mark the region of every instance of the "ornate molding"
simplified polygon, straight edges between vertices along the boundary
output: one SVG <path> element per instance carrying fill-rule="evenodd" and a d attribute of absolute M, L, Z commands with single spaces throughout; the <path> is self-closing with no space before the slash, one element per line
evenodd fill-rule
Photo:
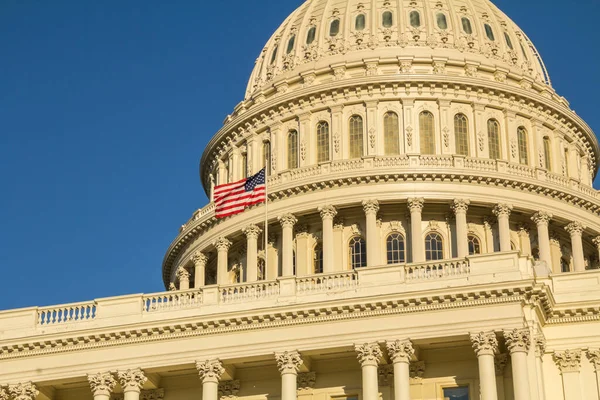
<path fill-rule="evenodd" d="M 455 214 L 464 213 L 465 215 L 467 211 L 470 204 L 470 200 L 466 199 L 454 199 L 452 206 L 452 210 L 453 210 Z"/>
<path fill-rule="evenodd" d="M 382 358 L 383 354 L 378 343 L 374 342 L 375 343 L 367 343 L 359 345 L 357 343 L 355 346 L 355 350 L 357 353 L 357 357 L 361 366 L 371 365 L 376 366 L 378 365 L 381 358 Z"/>
<path fill-rule="evenodd" d="M 301 365 L 304 363 L 299 352 L 297 351 L 285 351 L 280 353 L 275 353 L 275 357 L 277 364 L 279 370 L 281 374 L 297 374 Z"/>
<path fill-rule="evenodd" d="M 110 372 L 103 372 L 92 375 L 87 375 L 91 390 L 94 396 L 99 395 L 103 395 L 107 396 L 111 394 L 115 387 L 117 382 L 113 376 Z"/>
<path fill-rule="evenodd" d="M 522 329 L 514 329 L 510 331 L 504 331 L 504 335 L 506 343 L 508 349 L 511 354 L 517 352 L 528 352 L 531 344 L 531 336 L 528 328 L 524 328 Z"/>
<path fill-rule="evenodd" d="M 144 373 L 141 369 L 137 368 L 138 369 L 131 369 L 124 371 L 118 371 L 117 375 L 119 383 L 123 389 L 124 392 L 135 392 L 139 393 L 147 380 Z"/>
<path fill-rule="evenodd" d="M 257 240 L 261 233 L 262 233 L 262 229 L 257 226 L 258 225 L 251 224 L 242 229 L 242 233 L 244 233 L 248 239 L 255 240 Z"/>
<path fill-rule="evenodd" d="M 425 371 L 425 362 L 423 361 L 414 361 L 416 362 L 411 362 L 409 366 L 409 378 L 415 381 L 418 381 L 423 379 Z"/>
<path fill-rule="evenodd" d="M 512 205 L 506 204 L 498 204 L 494 207 L 493 212 L 493 214 L 497 217 L 499 217 L 504 216 L 509 217 L 512 211 L 513 207 Z"/>
<path fill-rule="evenodd" d="M 495 332 L 480 332 L 478 333 L 470 334 L 470 339 L 472 343 L 472 346 L 477 356 L 484 355 L 495 355 L 498 351 L 498 341 Z"/>
<path fill-rule="evenodd" d="M 240 389 L 240 380 L 228 380 L 226 381 L 220 381 L 218 388 L 218 397 L 221 399 L 232 399 L 237 397 Z"/>
<path fill-rule="evenodd" d="M 190 273 L 183 267 L 179 267 L 176 272 L 176 276 L 179 281 L 189 281 L 190 277 Z"/>
<path fill-rule="evenodd" d="M 600 374 L 600 349 L 594 350 L 589 349 L 587 353 L 588 358 L 590 362 L 594 367 L 596 372 Z"/>
<path fill-rule="evenodd" d="M 390 358 L 394 363 L 399 362 L 403 362 L 408 363 L 414 355 L 415 353 L 411 340 L 405 339 L 407 340 L 400 340 L 390 341 L 386 342 L 387 351 Z"/>
<path fill-rule="evenodd" d="M 5 388 L 0 386 L 0 400 L 9 400 L 9 394 Z"/>
<path fill-rule="evenodd" d="M 548 225 L 551 220 L 554 217 L 551 213 L 543 211 L 537 211 L 531 218 L 532 221 L 538 225 Z"/>
<path fill-rule="evenodd" d="M 581 365 L 581 356 L 582 351 L 579 349 L 575 349 L 576 350 L 555 351 L 553 355 L 554 360 L 561 372 L 562 373 L 579 372 Z"/>
<path fill-rule="evenodd" d="M 160 389 L 146 390 L 142 390 L 140 396 L 140 400 L 163 400 L 164 398 L 164 389 Z"/>
<path fill-rule="evenodd" d="M 368 215 L 371 214 L 377 214 L 380 208 L 379 203 L 377 200 L 371 199 L 369 200 L 364 200 L 362 203 L 364 212 Z"/>
<path fill-rule="evenodd" d="M 299 373 L 297 377 L 297 386 L 298 390 L 308 390 L 313 388 L 316 382 L 316 372 L 306 372 L 304 373 Z"/>
<path fill-rule="evenodd" d="M 507 364 L 508 360 L 508 354 L 504 353 L 500 354 L 496 354 L 494 360 L 494 364 L 495 368 L 496 376 L 503 376 L 505 368 Z"/>
<path fill-rule="evenodd" d="M 224 251 L 228 251 L 232 245 L 232 242 L 228 240 L 228 239 L 224 237 L 219 237 L 213 244 L 217 249 L 219 252 Z"/>
<path fill-rule="evenodd" d="M 425 202 L 424 198 L 408 198 L 407 201 L 408 208 L 412 214 L 412 212 L 422 212 L 424 206 L 424 202 Z"/>
<path fill-rule="evenodd" d="M 289 227 L 293 228 L 293 227 L 298 221 L 298 220 L 293 214 L 289 213 L 278 217 L 278 220 L 283 228 Z"/>
<path fill-rule="evenodd" d="M 535 336 L 535 349 L 536 355 L 537 357 L 541 357 L 545 354 L 546 348 L 546 341 L 545 337 L 541 334 L 539 334 Z"/>
<path fill-rule="evenodd" d="M 394 371 L 393 365 L 389 364 L 383 364 L 385 365 L 380 365 L 378 368 L 378 384 L 380 387 L 385 386 L 391 386 L 393 385 L 393 381 Z"/>
<path fill-rule="evenodd" d="M 196 368 L 198 372 L 201 382 L 211 382 L 215 383 L 219 381 L 222 375 L 225 371 L 224 367 L 219 359 L 211 359 L 213 360 L 196 361 Z"/>
<path fill-rule="evenodd" d="M 336 217 L 337 213 L 337 211 L 335 207 L 331 205 L 327 205 L 323 206 L 319 206 L 318 210 L 322 219 L 326 219 L 330 218 L 332 219 Z"/>
<path fill-rule="evenodd" d="M 19 383 L 15 385 L 8 385 L 8 392 L 13 400 L 35 400 L 39 393 L 35 385 L 31 382 L 27 382 L 23 383 Z"/>
<path fill-rule="evenodd" d="M 566 226 L 565 229 L 571 236 L 581 236 L 585 228 L 585 226 L 579 222 L 572 222 Z"/>
<path fill-rule="evenodd" d="M 207 262 L 208 262 L 208 258 L 205 253 L 198 251 L 196 251 L 192 256 L 191 260 L 196 267 L 201 267 L 206 266 Z"/>

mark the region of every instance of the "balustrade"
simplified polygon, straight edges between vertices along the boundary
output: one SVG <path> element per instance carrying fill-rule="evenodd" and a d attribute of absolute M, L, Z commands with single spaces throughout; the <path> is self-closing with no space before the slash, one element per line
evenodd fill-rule
<path fill-rule="evenodd" d="M 96 316 L 96 302 L 86 302 L 84 303 L 72 304 L 38 309 L 37 315 L 38 315 L 37 321 L 39 325 L 51 325 L 78 322 L 83 322 L 94 319 Z"/>
<path fill-rule="evenodd" d="M 407 282 L 415 281 L 430 280 L 453 277 L 465 276 L 470 273 L 470 266 L 468 260 L 449 260 L 445 261 L 439 261 L 422 264 L 414 264 L 405 266 L 405 274 Z"/>
<path fill-rule="evenodd" d="M 354 271 L 348 271 L 346 272 L 323 274 L 297 278 L 297 294 L 321 292 L 335 290 L 349 289 L 358 286 L 358 274 Z"/>
<path fill-rule="evenodd" d="M 239 284 L 224 286 L 220 286 L 220 299 L 222 303 L 231 303 L 263 299 L 279 295 L 279 282 L 275 281 L 264 281 L 262 282 L 243 284 Z"/>
<path fill-rule="evenodd" d="M 181 309 L 194 308 L 202 304 L 202 290 L 194 289 L 193 290 L 183 291 L 175 291 L 145 295 L 143 297 L 143 311 L 148 313 L 169 310 L 177 310 Z"/>

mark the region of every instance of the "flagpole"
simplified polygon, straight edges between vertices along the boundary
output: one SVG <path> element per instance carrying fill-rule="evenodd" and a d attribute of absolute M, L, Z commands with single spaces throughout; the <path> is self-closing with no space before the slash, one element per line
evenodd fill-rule
<path fill-rule="evenodd" d="M 264 242 L 265 264 L 264 279 L 267 280 L 268 268 L 268 258 L 269 260 L 268 253 L 268 179 L 269 175 L 268 171 L 269 167 L 268 158 L 272 150 L 269 142 L 267 142 L 269 147 L 269 152 L 265 152 L 265 212 L 264 216 L 265 220 L 264 225 Z"/>

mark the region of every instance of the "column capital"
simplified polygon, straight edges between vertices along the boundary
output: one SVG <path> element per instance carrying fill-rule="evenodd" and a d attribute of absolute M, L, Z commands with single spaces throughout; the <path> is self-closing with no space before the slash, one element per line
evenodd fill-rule
<path fill-rule="evenodd" d="M 398 340 L 390 341 L 386 342 L 388 354 L 394 363 L 399 362 L 409 363 L 415 352 L 414 348 L 411 341 L 407 339 L 403 340 Z"/>
<path fill-rule="evenodd" d="M 205 253 L 198 251 L 197 251 L 192 255 L 191 259 L 195 266 L 206 266 L 207 262 L 208 262 L 208 258 Z"/>
<path fill-rule="evenodd" d="M 600 250 L 600 236 L 595 237 L 592 241 L 594 245 L 595 244 L 598 249 Z"/>
<path fill-rule="evenodd" d="M 546 346 L 546 340 L 544 336 L 540 334 L 539 334 L 535 336 L 535 346 L 536 356 L 541 357 L 545 354 Z"/>
<path fill-rule="evenodd" d="M 312 371 L 314 372 L 311 372 L 299 373 L 297 379 L 297 386 L 298 390 L 306 390 L 311 389 L 314 387 L 316 380 L 316 372 Z"/>
<path fill-rule="evenodd" d="M 147 380 L 144 373 L 141 369 L 137 368 L 138 369 L 131 369 L 124 371 L 118 371 L 117 376 L 120 384 L 124 392 L 135 392 L 139 393 Z"/>
<path fill-rule="evenodd" d="M 185 280 L 189 280 L 190 278 L 190 274 L 184 267 L 180 266 L 177 270 L 176 273 L 176 277 L 177 277 L 179 281 Z"/>
<path fill-rule="evenodd" d="M 248 239 L 252 239 L 256 240 L 262 232 L 262 228 L 261 230 L 257 225 L 251 224 L 242 229 L 242 231 L 246 236 Z"/>
<path fill-rule="evenodd" d="M 36 387 L 32 382 L 24 382 L 26 383 L 21 383 L 14 385 L 8 385 L 8 392 L 10 396 L 11 396 L 13 400 L 34 400 L 38 396 L 39 392 Z"/>
<path fill-rule="evenodd" d="M 321 206 L 317 209 L 320 213 L 321 218 L 324 220 L 330 218 L 328 219 L 332 219 L 337 216 L 337 211 L 335 207 L 331 205 L 324 205 L 326 206 Z"/>
<path fill-rule="evenodd" d="M 518 232 L 517 232 L 519 237 L 525 238 L 529 237 L 530 229 L 530 227 L 525 224 L 519 224 L 518 228 Z"/>
<path fill-rule="evenodd" d="M 87 376 L 90 386 L 93 396 L 101 395 L 110 396 L 117 382 L 113 376 L 110 372 L 101 372 L 93 375 L 89 374 Z"/>
<path fill-rule="evenodd" d="M 470 335 L 470 339 L 472 343 L 472 346 L 477 356 L 484 355 L 495 355 L 498 351 L 498 341 L 495 332 L 489 331 L 491 332 L 481 332 L 473 334 L 472 332 Z"/>
<path fill-rule="evenodd" d="M 203 383 L 206 382 L 210 382 L 217 383 L 225 371 L 224 367 L 219 359 L 211 359 L 213 360 L 196 361 L 196 366 L 199 376 Z"/>
<path fill-rule="evenodd" d="M 355 344 L 355 350 L 357 353 L 357 357 L 362 367 L 369 365 L 376 366 L 379 364 L 379 360 L 382 358 L 383 354 L 378 343 L 374 342 L 375 343 L 367 343 L 360 345 Z"/>
<path fill-rule="evenodd" d="M 600 373 L 600 349 L 596 350 L 591 350 L 590 348 L 587 353 L 588 358 L 591 364 L 594 365 L 595 369 L 596 372 Z"/>
<path fill-rule="evenodd" d="M 508 331 L 504 331 L 504 335 L 507 347 L 510 353 L 512 354 L 516 352 L 528 352 L 531 344 L 531 336 L 529 331 L 526 327 L 522 329 L 515 329 Z"/>
<path fill-rule="evenodd" d="M 282 227 L 293 227 L 298 221 L 298 220 L 293 214 L 289 213 L 278 217 L 279 222 L 280 222 Z"/>
<path fill-rule="evenodd" d="M 0 400 L 9 400 L 9 394 L 5 388 L 1 386 L 0 387 Z"/>
<path fill-rule="evenodd" d="M 240 380 L 228 380 L 226 381 L 220 381 L 218 388 L 218 398 L 220 399 L 227 398 L 232 399 L 236 398 L 239 392 L 240 386 Z"/>
<path fill-rule="evenodd" d="M 562 373 L 575 372 L 579 372 L 581 364 L 581 353 L 582 353 L 580 349 L 574 349 L 576 350 L 555 351 L 553 355 L 553 359 Z"/>
<path fill-rule="evenodd" d="M 230 242 L 226 237 L 222 237 L 218 238 L 213 244 L 217 249 L 219 251 L 228 251 L 232 244 L 231 240 Z"/>
<path fill-rule="evenodd" d="M 301 365 L 304 363 L 299 352 L 297 351 L 285 351 L 281 352 L 275 353 L 275 356 L 278 368 L 281 374 L 297 374 Z"/>
<path fill-rule="evenodd" d="M 530 219 L 538 225 L 548 225 L 553 216 L 551 213 L 543 211 L 537 211 Z"/>
<path fill-rule="evenodd" d="M 379 203 L 377 200 L 373 199 L 368 199 L 370 200 L 364 200 L 362 203 L 364 212 L 368 215 L 371 214 L 377 214 L 380 208 Z"/>
<path fill-rule="evenodd" d="M 498 204 L 494 207 L 493 212 L 496 217 L 505 216 L 509 217 L 514 206 L 507 204 Z"/>
<path fill-rule="evenodd" d="M 584 225 L 579 222 L 572 222 L 566 226 L 565 229 L 571 236 L 581 236 L 585 227 Z"/>
<path fill-rule="evenodd" d="M 422 212 L 422 210 L 424 206 L 424 198 L 408 198 L 407 200 L 407 204 L 410 211 L 411 212 Z"/>
<path fill-rule="evenodd" d="M 454 213 L 457 214 L 462 213 L 466 213 L 470 204 L 470 200 L 466 199 L 454 199 L 451 207 Z"/>
<path fill-rule="evenodd" d="M 494 360 L 495 371 L 497 376 L 502 376 L 504 372 L 506 365 L 508 361 L 508 355 L 504 353 L 500 354 L 496 354 Z"/>

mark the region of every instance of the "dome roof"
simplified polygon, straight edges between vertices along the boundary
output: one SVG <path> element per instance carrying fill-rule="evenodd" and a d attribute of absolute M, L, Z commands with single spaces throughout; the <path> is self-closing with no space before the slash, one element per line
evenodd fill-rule
<path fill-rule="evenodd" d="M 550 85 L 550 81 L 543 63 L 532 43 L 516 24 L 488 0 L 308 0 L 294 11 L 275 32 L 264 48 L 251 75 L 246 92 L 247 99 L 265 86 L 275 82 L 296 77 L 306 72 L 373 59 L 384 60 L 397 59 L 401 63 L 404 58 L 411 60 L 441 58 L 444 62 L 472 64 L 480 68 L 501 69 L 528 77 L 537 82 Z"/>

